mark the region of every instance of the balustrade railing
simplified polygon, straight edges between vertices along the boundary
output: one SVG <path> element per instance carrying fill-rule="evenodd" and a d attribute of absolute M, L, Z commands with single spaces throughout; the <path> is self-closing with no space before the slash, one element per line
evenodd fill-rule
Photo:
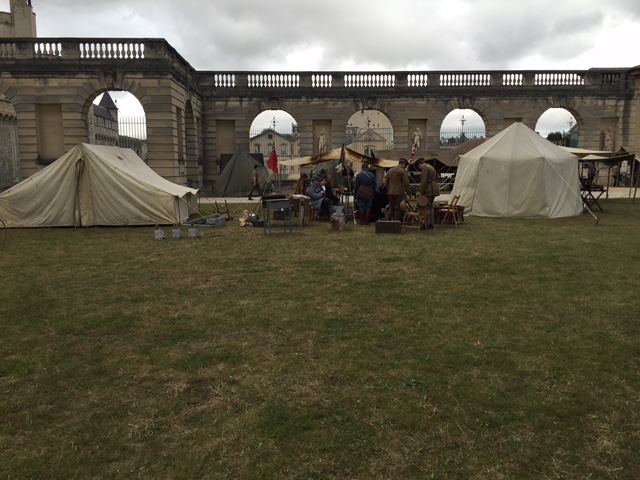
<path fill-rule="evenodd" d="M 114 63 L 165 61 L 173 63 L 174 71 L 181 75 L 198 74 L 198 80 L 207 79 L 205 83 L 216 89 L 248 88 L 253 89 L 299 89 L 304 88 L 327 89 L 335 88 L 364 90 L 409 88 L 414 89 L 459 88 L 546 87 L 583 87 L 628 88 L 627 69 L 596 69 L 577 71 L 478 71 L 386 72 L 256 72 L 197 72 L 163 39 L 135 39 L 115 38 L 111 39 L 81 38 L 0 38 L 0 62 L 11 61 L 12 65 L 19 65 L 21 60 L 44 62 L 49 61 L 61 62 L 70 61 L 77 63 L 99 61 Z"/>
<path fill-rule="evenodd" d="M 141 59 L 145 58 L 144 54 L 145 48 L 144 43 L 140 42 L 108 42 L 108 43 L 97 41 L 92 42 L 81 42 L 79 45 L 79 57 L 83 59 Z"/>

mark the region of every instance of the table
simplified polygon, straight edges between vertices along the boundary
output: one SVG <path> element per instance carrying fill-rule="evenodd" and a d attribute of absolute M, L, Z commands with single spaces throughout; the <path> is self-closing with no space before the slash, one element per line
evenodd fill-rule
<path fill-rule="evenodd" d="M 288 227 L 290 235 L 292 232 L 292 202 L 288 199 L 274 199 L 270 200 L 264 200 L 264 233 L 266 234 L 268 229 L 269 233 L 271 233 L 273 229 L 281 229 L 285 231 Z M 281 220 L 276 220 L 276 213 L 281 214 Z"/>
<path fill-rule="evenodd" d="M 605 192 L 604 186 L 600 185 L 581 185 L 581 194 L 582 200 L 585 205 L 590 208 L 595 205 L 602 212 L 603 210 L 598 201 L 598 200 Z"/>

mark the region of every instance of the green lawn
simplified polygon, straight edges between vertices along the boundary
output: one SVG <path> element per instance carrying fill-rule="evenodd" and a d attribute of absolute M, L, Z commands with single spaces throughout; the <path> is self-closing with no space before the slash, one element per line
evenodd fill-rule
<path fill-rule="evenodd" d="M 592 216 L 556 220 L 467 218 L 464 227 L 439 226 L 433 231 L 376 236 L 374 227 L 348 226 L 346 232 L 334 232 L 327 222 L 314 222 L 289 234 L 264 235 L 261 228 L 239 227 L 236 219 L 220 229 L 201 229 L 201 238 L 176 240 L 154 241 L 153 228 L 107 228 L 10 230 L 0 252 L 0 479 L 432 479 L 639 479 L 640 468 L 640 201 L 608 200 L 597 226 Z"/>

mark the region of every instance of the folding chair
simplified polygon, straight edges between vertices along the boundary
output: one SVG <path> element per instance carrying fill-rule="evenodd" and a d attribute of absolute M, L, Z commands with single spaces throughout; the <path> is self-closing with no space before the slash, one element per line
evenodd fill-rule
<path fill-rule="evenodd" d="M 410 203 L 411 202 L 405 201 L 407 208 L 403 215 L 402 228 L 415 228 L 419 230 L 426 229 L 427 219 L 427 212 L 426 208 L 418 206 L 415 210 Z"/>
<path fill-rule="evenodd" d="M 218 205 L 217 200 L 215 203 L 215 207 L 217 215 L 218 214 L 227 221 L 232 220 L 232 218 L 226 199 L 224 201 L 225 209 L 221 211 L 221 209 Z"/>
<path fill-rule="evenodd" d="M 455 195 L 450 203 L 442 207 L 440 211 L 445 212 L 441 222 L 441 224 L 446 224 L 450 217 L 452 221 L 456 228 L 461 224 L 460 215 L 458 207 L 459 195 Z"/>

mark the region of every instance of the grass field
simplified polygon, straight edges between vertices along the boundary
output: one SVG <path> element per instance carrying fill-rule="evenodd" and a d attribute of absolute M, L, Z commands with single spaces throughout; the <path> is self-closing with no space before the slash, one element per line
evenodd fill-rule
<path fill-rule="evenodd" d="M 346 232 L 333 232 L 328 222 L 314 222 L 289 234 L 264 235 L 261 228 L 239 227 L 236 219 L 220 229 L 202 230 L 200 239 L 154 241 L 153 227 L 10 230 L 0 252 L 0 479 L 9 479 L 588 479 L 640 479 L 640 203 L 609 199 L 597 225 L 591 216 L 556 220 L 467 218 L 464 227 L 439 226 L 433 231 L 376 236 L 374 228 L 349 225 Z"/>

